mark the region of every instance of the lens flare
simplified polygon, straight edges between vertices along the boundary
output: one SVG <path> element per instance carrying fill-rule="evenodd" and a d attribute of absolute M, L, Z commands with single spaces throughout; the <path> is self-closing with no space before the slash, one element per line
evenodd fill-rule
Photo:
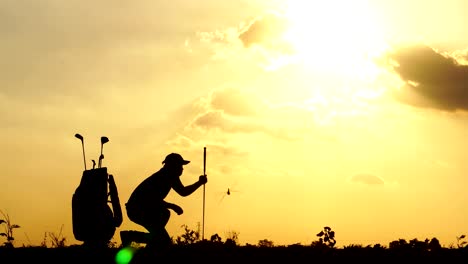
<path fill-rule="evenodd" d="M 119 264 L 126 264 L 130 263 L 134 255 L 135 251 L 133 248 L 129 247 L 125 247 L 123 248 L 117 252 L 115 259 L 116 263 Z"/>

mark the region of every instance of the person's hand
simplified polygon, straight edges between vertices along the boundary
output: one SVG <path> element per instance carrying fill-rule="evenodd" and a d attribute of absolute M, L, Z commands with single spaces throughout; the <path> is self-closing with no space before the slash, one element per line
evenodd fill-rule
<path fill-rule="evenodd" d="M 203 175 L 199 176 L 199 181 L 202 185 L 207 183 L 207 175 Z"/>
<path fill-rule="evenodd" d="M 180 206 L 173 204 L 171 208 L 173 211 L 179 215 L 183 214 L 183 210 Z"/>

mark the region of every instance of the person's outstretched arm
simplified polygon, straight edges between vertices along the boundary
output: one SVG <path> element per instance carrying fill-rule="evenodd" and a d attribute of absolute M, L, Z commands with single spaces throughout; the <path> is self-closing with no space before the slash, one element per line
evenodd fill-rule
<path fill-rule="evenodd" d="M 173 186 L 173 189 L 180 195 L 185 197 L 191 194 L 204 184 L 207 183 L 207 176 L 205 175 L 201 175 L 200 177 L 199 175 L 199 180 L 191 185 L 184 186 L 180 180 L 179 176 L 178 178 L 174 180 Z"/>

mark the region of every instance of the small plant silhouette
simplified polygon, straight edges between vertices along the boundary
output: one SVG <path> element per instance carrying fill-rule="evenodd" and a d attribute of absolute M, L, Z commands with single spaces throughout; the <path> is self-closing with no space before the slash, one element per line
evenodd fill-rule
<path fill-rule="evenodd" d="M 264 240 L 259 240 L 258 242 L 258 246 L 261 247 L 274 247 L 274 242 L 270 240 L 266 239 L 262 239 Z"/>
<path fill-rule="evenodd" d="M 333 248 L 336 243 L 335 236 L 335 232 L 331 230 L 331 228 L 325 225 L 324 230 L 320 231 L 317 235 L 319 238 L 318 244 L 323 244 L 329 247 Z"/>
<path fill-rule="evenodd" d="M 466 247 L 467 242 L 466 241 L 462 241 L 464 240 L 466 236 L 464 235 L 460 235 L 462 236 L 456 237 L 457 241 L 457 245 L 459 249 L 460 248 Z"/>
<path fill-rule="evenodd" d="M 238 240 L 239 236 L 239 232 L 235 231 L 229 231 L 225 233 L 226 239 L 225 244 L 227 245 L 234 246 L 238 245 L 239 241 Z"/>
<path fill-rule="evenodd" d="M 200 240 L 200 232 L 198 231 L 192 230 L 185 224 L 180 227 L 184 228 L 184 233 L 180 236 L 176 238 L 176 244 L 179 245 L 187 245 L 192 244 Z"/>
<path fill-rule="evenodd" d="M 20 228 L 20 226 L 16 224 L 12 224 L 10 218 L 8 214 L 0 210 L 0 212 L 3 216 L 4 219 L 0 219 L 0 224 L 5 224 L 5 226 L 4 228 L 5 232 L 0 233 L 0 236 L 2 236 L 6 237 L 7 241 L 3 243 L 5 247 L 14 247 L 13 243 L 14 239 L 13 234 L 13 230 L 16 228 Z"/>
<path fill-rule="evenodd" d="M 45 248 L 47 248 L 47 232 L 45 232 L 44 235 L 43 239 L 40 244 L 40 247 Z"/>
<path fill-rule="evenodd" d="M 222 239 L 216 232 L 215 234 L 211 236 L 210 241 L 213 243 L 222 243 Z"/>
<path fill-rule="evenodd" d="M 51 243 L 53 248 L 61 248 L 65 247 L 66 238 L 62 236 L 63 225 L 62 225 L 58 234 L 56 234 L 53 232 L 49 232 L 49 236 L 51 239 Z"/>

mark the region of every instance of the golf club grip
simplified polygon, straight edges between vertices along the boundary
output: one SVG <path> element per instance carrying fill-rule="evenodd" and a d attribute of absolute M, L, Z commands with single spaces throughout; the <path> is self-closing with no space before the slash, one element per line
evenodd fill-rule
<path fill-rule="evenodd" d="M 204 147 L 204 151 L 203 164 L 203 175 L 207 174 L 206 173 L 206 147 Z"/>

